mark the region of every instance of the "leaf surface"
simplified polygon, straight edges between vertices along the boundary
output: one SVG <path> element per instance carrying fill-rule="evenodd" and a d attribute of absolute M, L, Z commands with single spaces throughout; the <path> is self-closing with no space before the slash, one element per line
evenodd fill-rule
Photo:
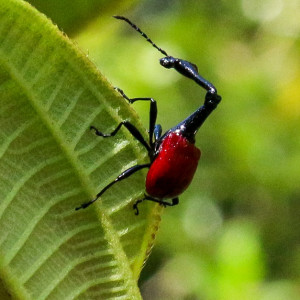
<path fill-rule="evenodd" d="M 75 212 L 74 208 L 92 198 L 105 186 L 116 178 L 120 173 L 134 164 L 147 162 L 146 152 L 126 130 L 122 130 L 113 138 L 105 139 L 95 136 L 88 128 L 93 125 L 105 132 L 110 132 L 124 119 L 130 120 L 144 133 L 133 110 L 116 92 L 90 61 L 46 18 L 25 2 L 18 0 L 0 0 L 0 275 L 1 279 L 0 290 L 1 299 L 9 299 L 11 294 L 15 299 L 140 299 L 137 281 L 144 261 L 149 253 L 158 227 L 161 208 L 143 203 L 140 216 L 136 217 L 132 209 L 133 201 L 143 195 L 145 172 L 140 171 L 130 178 L 118 183 L 106 192 L 102 198 L 87 209 Z"/>

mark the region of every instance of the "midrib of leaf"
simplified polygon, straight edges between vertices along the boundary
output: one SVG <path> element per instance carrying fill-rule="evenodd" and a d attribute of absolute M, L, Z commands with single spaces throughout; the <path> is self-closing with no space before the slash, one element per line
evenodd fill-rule
<path fill-rule="evenodd" d="M 21 75 L 22 73 L 14 68 L 13 64 L 9 64 L 5 59 L 4 53 L 0 50 L 0 60 L 2 65 L 4 65 L 9 72 L 11 76 L 19 85 L 25 93 L 30 101 L 31 105 L 35 110 L 46 127 L 61 149 L 67 159 L 76 173 L 82 184 L 82 187 L 90 199 L 94 194 L 94 190 L 92 187 L 84 168 L 82 168 L 78 160 L 74 155 L 74 150 L 76 143 L 71 146 L 66 143 L 63 137 L 60 133 L 60 127 L 54 124 L 40 105 L 35 95 L 31 91 L 30 86 Z M 123 274 L 123 278 L 127 281 L 127 285 L 131 288 L 130 294 L 134 297 L 138 297 L 139 293 L 136 287 L 136 282 L 132 279 L 131 272 L 126 255 L 121 244 L 117 234 L 112 225 L 109 216 L 107 216 L 104 209 L 101 204 L 98 204 L 98 215 L 106 233 L 106 237 L 120 266 L 122 266 Z M 83 77 L 85 85 L 88 85 L 89 87 L 97 97 L 104 98 L 98 92 L 84 76 Z M 8 1 L 8 3 L 14 3 L 14 7 L 25 5 L 20 1 Z M 119 122 L 120 118 L 116 115 L 114 110 L 109 109 L 112 116 Z M 77 74 L 78 72 L 75 64 L 70 64 Z M 78 295 L 83 291 L 74 291 L 73 296 Z M 26 297 L 26 291 L 22 290 L 22 297 Z M 78 134 L 78 141 L 85 130 L 80 134 Z M 102 102 L 108 107 L 106 101 Z M 32 13 L 31 8 L 29 13 Z"/>

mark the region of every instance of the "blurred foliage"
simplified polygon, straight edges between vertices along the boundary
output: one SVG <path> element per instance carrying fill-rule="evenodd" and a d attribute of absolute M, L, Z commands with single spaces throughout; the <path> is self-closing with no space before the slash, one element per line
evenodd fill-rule
<path fill-rule="evenodd" d="M 27 2 L 29 2 L 37 9 L 41 12 L 50 17 L 53 22 L 59 26 L 59 28 L 70 35 L 72 35 L 81 30 L 93 20 L 98 18 L 100 16 L 105 16 L 111 14 L 116 8 L 116 7 L 125 9 L 132 5 L 136 1 L 128 0 L 109 0 L 111 1 L 103 0 L 91 0 L 87 1 L 77 0 L 65 0 L 61 1 L 53 0 L 49 1 L 35 0 L 31 0 Z"/>
<path fill-rule="evenodd" d="M 223 98 L 222 102 L 197 135 L 197 144 L 202 149 L 202 156 L 197 173 L 191 187 L 180 197 L 180 206 L 166 209 L 157 244 L 142 274 L 141 287 L 145 299 L 231 299 L 287 300 L 300 299 L 300 85 L 300 45 L 299 41 L 300 25 L 300 0 L 267 0 L 262 2 L 257 0 L 211 1 L 162 1 L 156 0 L 135 2 L 135 6 L 117 5 L 122 1 L 93 1 L 98 8 L 85 11 L 86 1 L 76 1 L 76 11 L 62 6 L 69 6 L 69 1 L 53 1 L 47 15 L 68 33 L 68 27 L 82 49 L 86 49 L 90 58 L 113 84 L 122 88 L 131 97 L 154 97 L 158 102 L 159 112 L 158 121 L 167 129 L 180 121 L 202 104 L 205 93 L 198 86 L 172 71 L 161 68 L 157 60 L 162 56 L 127 25 L 110 17 L 115 14 L 123 14 L 129 17 L 137 24 L 161 47 L 173 56 L 186 59 L 197 64 L 202 75 L 214 83 Z M 135 107 L 148 127 L 148 104 L 136 103 Z M 35 0 L 33 5 L 49 5 L 50 1 Z"/>

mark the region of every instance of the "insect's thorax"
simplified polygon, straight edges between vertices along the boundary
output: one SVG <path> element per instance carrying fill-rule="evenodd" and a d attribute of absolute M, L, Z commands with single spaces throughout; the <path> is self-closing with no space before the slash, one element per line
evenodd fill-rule
<path fill-rule="evenodd" d="M 180 131 L 170 131 L 162 140 L 158 152 L 148 172 L 146 182 L 146 190 L 149 195 L 160 199 L 167 198 L 172 198 L 177 196 L 185 190 L 191 182 L 197 167 L 201 154 L 199 149 L 185 137 L 181 135 Z"/>

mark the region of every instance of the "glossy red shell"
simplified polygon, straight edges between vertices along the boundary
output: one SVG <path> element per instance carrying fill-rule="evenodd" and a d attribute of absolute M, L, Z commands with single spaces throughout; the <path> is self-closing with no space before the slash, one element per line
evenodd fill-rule
<path fill-rule="evenodd" d="M 149 195 L 158 199 L 169 198 L 174 198 L 181 194 L 189 185 L 191 182 L 195 173 L 201 154 L 200 150 L 197 148 L 184 137 L 180 133 L 172 132 L 164 138 L 159 149 L 159 153 L 150 167 L 146 180 L 146 190 Z"/>

